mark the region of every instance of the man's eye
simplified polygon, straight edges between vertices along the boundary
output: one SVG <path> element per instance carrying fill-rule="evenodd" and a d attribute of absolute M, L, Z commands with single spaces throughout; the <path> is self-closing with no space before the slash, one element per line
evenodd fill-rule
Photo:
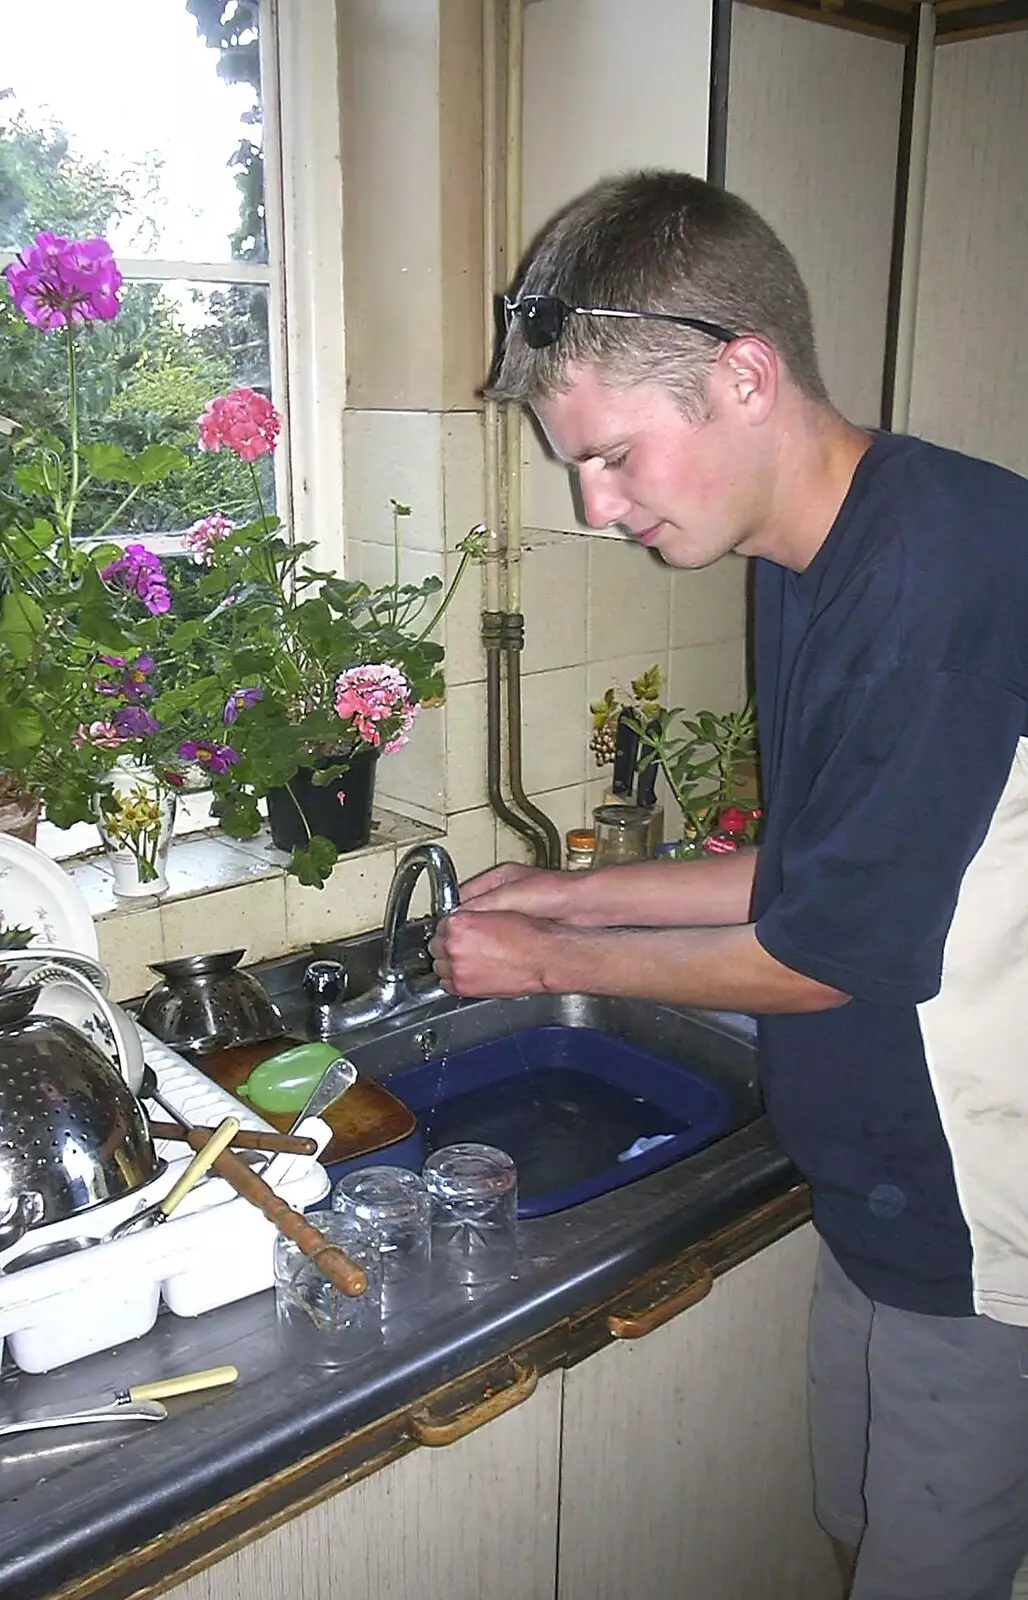
<path fill-rule="evenodd" d="M 617 455 L 605 458 L 603 463 L 605 470 L 616 470 L 624 466 L 628 458 L 628 450 Z"/>

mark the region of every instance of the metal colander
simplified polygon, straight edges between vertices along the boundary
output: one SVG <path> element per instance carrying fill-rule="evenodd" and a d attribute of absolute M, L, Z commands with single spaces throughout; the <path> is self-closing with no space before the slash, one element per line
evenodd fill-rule
<path fill-rule="evenodd" d="M 0 1249 L 15 1242 L 27 1228 L 58 1221 L 129 1193 L 151 1180 L 160 1171 L 144 1112 L 112 1063 L 83 1033 L 62 1020 L 32 1012 L 39 988 L 26 986 L 0 994 Z"/>

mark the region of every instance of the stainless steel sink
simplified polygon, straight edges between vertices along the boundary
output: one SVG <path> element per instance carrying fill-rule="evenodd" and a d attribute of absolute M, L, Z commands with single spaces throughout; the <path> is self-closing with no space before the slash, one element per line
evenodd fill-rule
<path fill-rule="evenodd" d="M 749 1017 L 699 1012 L 640 1000 L 586 995 L 537 995 L 524 997 L 439 1001 L 429 1010 L 346 1035 L 339 1044 L 365 1077 L 383 1081 L 418 1113 L 418 1135 L 374 1157 L 418 1168 L 433 1148 L 464 1138 L 507 1147 L 519 1165 L 522 1216 L 547 1215 L 659 1171 L 757 1121 L 763 1113 L 756 1066 L 755 1026 Z M 301 990 L 305 959 L 275 964 L 260 973 L 283 1012 L 289 1033 L 318 1037 L 319 1015 Z M 317 949 L 316 954 L 343 961 L 358 988 L 377 958 L 374 935 Z M 428 960 L 416 926 L 408 946 L 416 970 Z"/>

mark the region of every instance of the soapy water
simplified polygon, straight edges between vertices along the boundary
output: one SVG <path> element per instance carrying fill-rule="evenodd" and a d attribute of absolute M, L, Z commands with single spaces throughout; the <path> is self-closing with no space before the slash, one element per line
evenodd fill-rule
<path fill-rule="evenodd" d="M 497 1146 L 510 1154 L 517 1168 L 519 1194 L 526 1200 L 592 1177 L 644 1150 L 686 1132 L 690 1124 L 616 1086 L 574 1069 L 555 1066 L 532 1070 L 517 1041 L 524 1071 L 443 1100 L 442 1076 L 431 1107 L 420 1115 L 427 1154 L 449 1144 L 472 1140 Z"/>

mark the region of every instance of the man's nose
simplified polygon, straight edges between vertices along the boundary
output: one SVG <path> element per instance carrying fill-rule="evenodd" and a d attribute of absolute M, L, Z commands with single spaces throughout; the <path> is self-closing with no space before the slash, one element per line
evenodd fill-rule
<path fill-rule="evenodd" d="M 579 485 L 586 519 L 591 527 L 602 528 L 625 520 L 631 511 L 632 503 L 606 476 L 602 463 L 587 463 L 582 464 L 579 473 Z"/>

